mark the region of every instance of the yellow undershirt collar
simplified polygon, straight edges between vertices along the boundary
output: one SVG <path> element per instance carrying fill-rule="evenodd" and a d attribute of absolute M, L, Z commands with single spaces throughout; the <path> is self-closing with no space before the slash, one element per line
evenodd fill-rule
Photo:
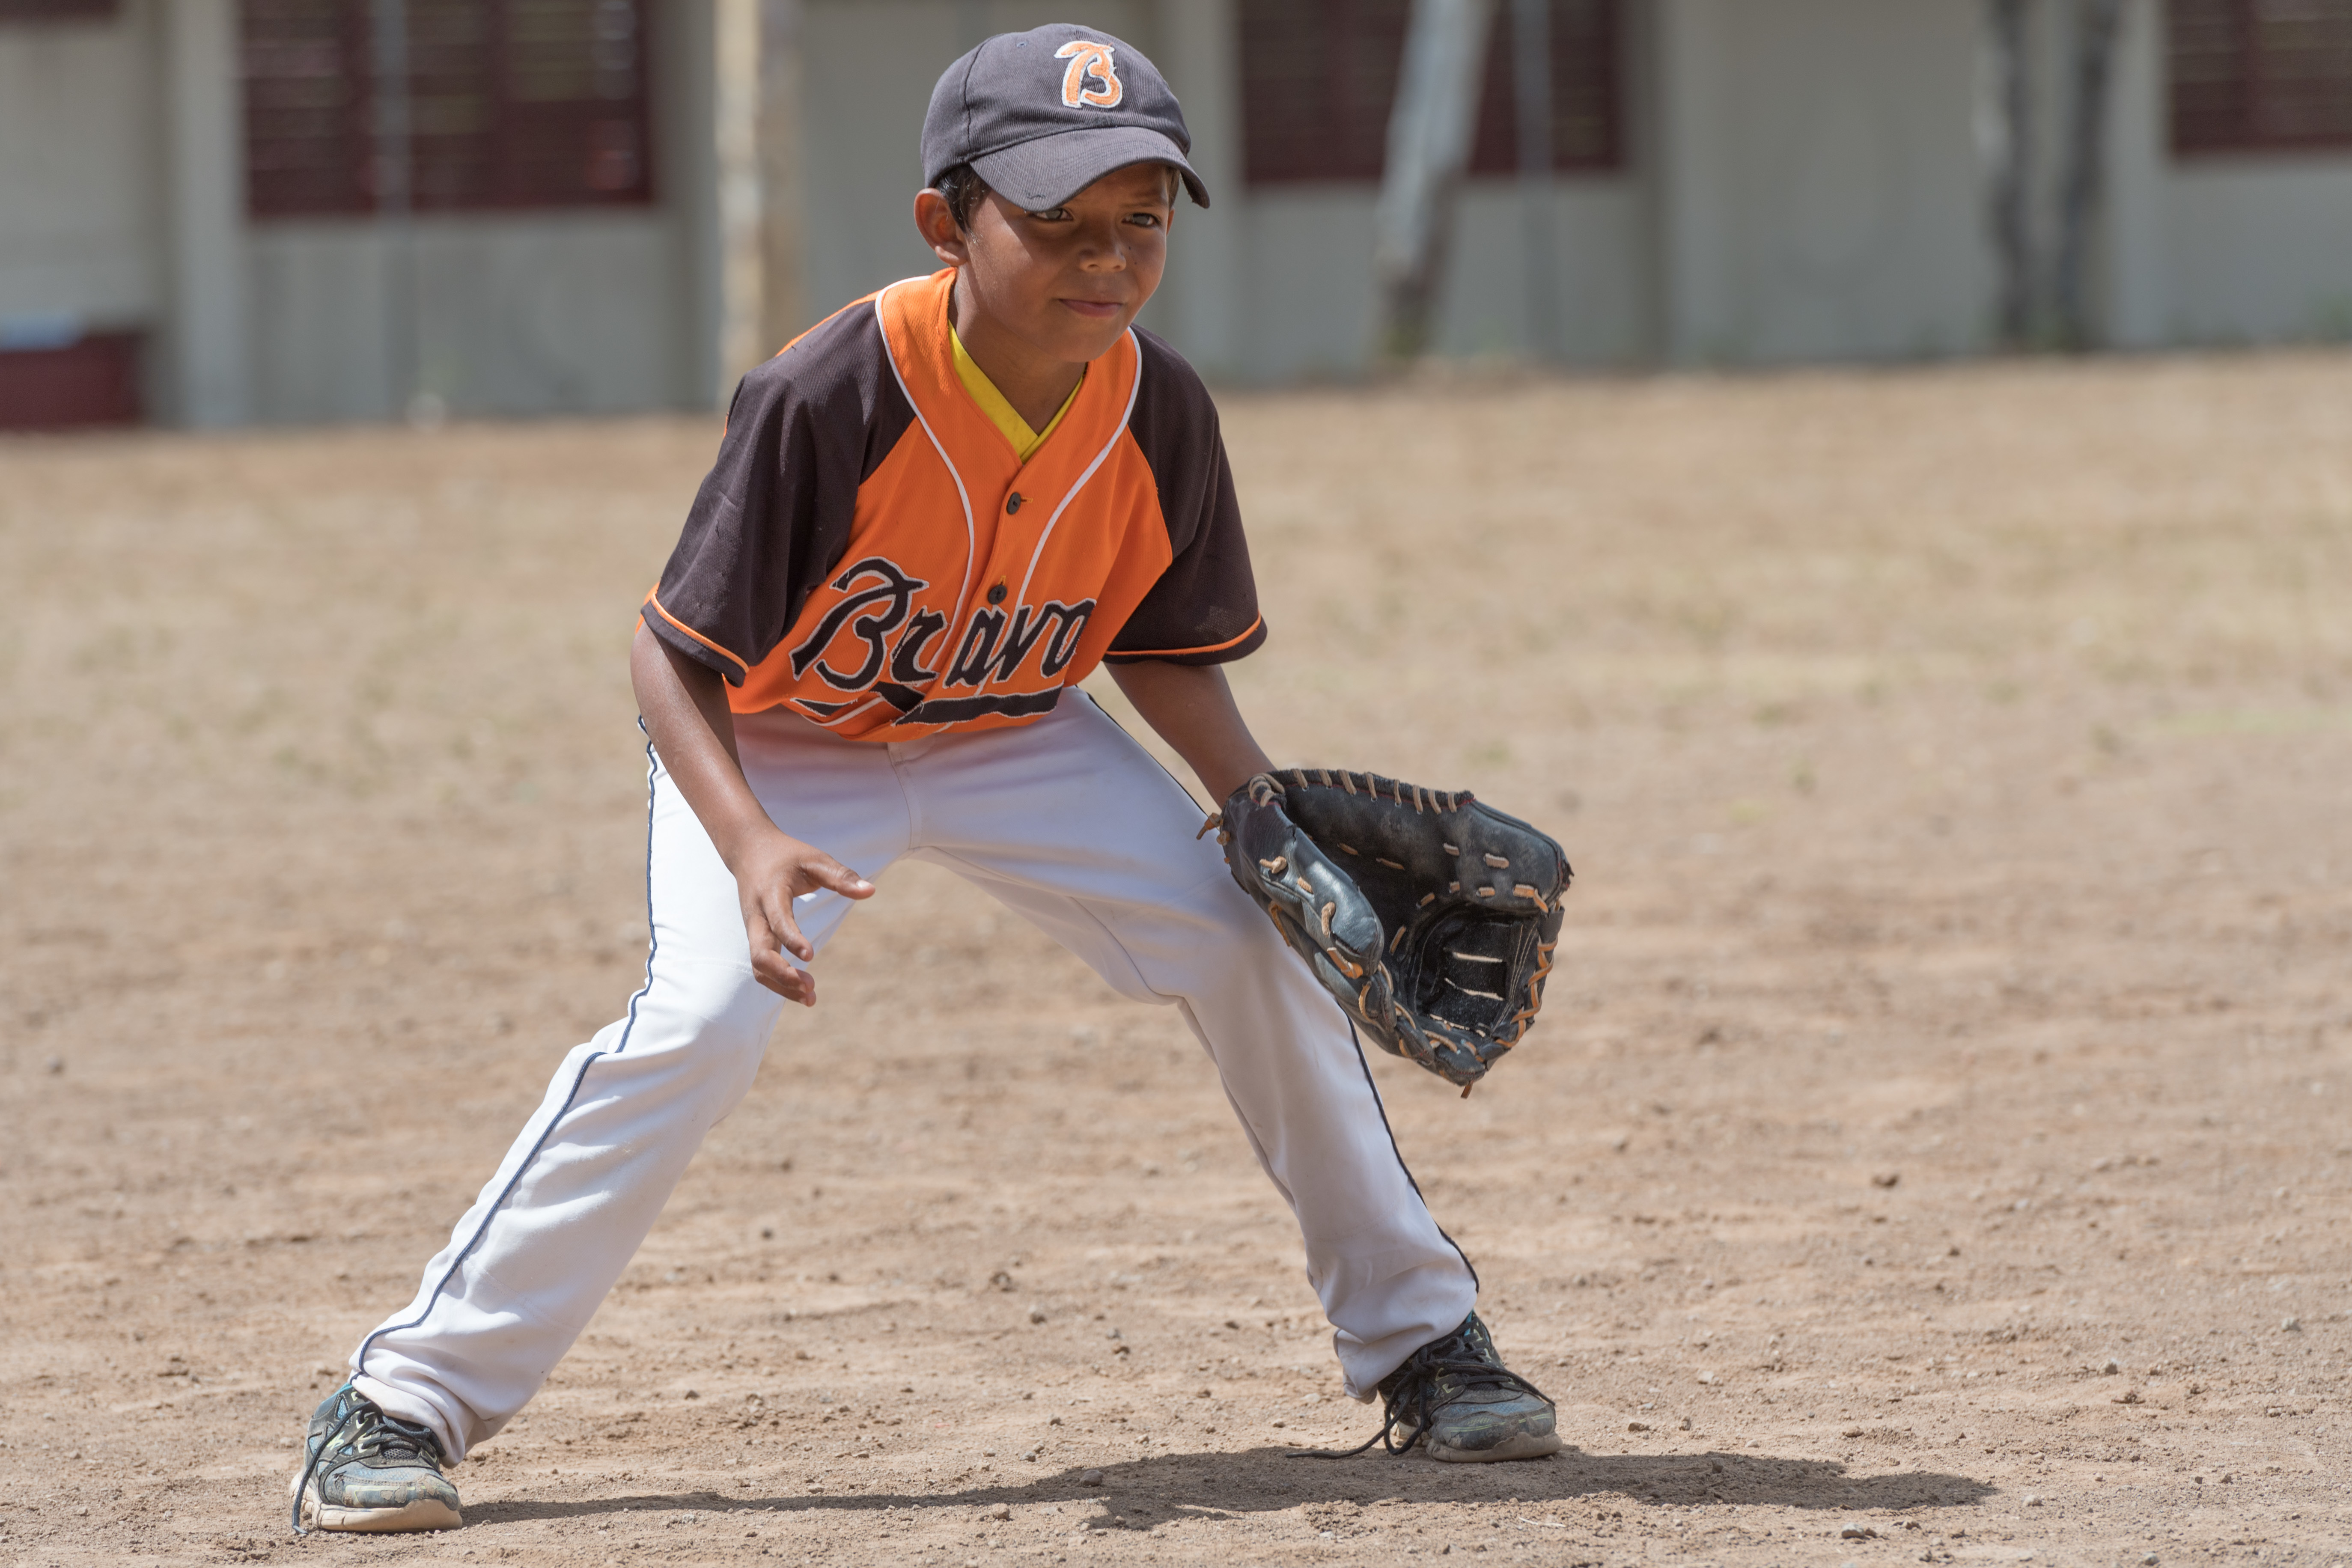
<path fill-rule="evenodd" d="M 961 383 L 975 403 L 1009 441 L 1024 465 L 1046 443 L 1067 413 L 1083 384 L 1084 375 L 1043 430 L 1034 432 L 993 383 L 973 361 L 950 323 L 950 334 L 954 364 Z"/>

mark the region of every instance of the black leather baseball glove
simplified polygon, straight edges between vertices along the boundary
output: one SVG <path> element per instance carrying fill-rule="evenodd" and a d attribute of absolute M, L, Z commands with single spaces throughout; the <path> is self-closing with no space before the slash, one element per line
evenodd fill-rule
<path fill-rule="evenodd" d="M 1366 1035 L 1467 1091 L 1523 1036 L 1538 1009 L 1561 926 L 1560 901 L 1572 875 L 1559 844 L 1528 825 L 1478 803 L 1470 794 L 1433 791 L 1377 775 L 1334 770 L 1289 769 L 1251 778 L 1212 820 L 1233 875 Z"/>

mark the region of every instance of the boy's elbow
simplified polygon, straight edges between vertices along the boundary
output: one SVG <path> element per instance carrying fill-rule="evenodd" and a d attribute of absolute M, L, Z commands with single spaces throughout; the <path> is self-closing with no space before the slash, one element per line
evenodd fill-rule
<path fill-rule="evenodd" d="M 674 648 L 641 619 L 633 637 L 630 662 L 632 687 L 642 712 L 663 698 L 682 692 L 694 697 L 723 684 L 719 675 Z"/>

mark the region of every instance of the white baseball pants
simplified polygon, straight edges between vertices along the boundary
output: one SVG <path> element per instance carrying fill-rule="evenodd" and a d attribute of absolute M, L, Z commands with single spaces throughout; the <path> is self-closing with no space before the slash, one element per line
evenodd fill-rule
<path fill-rule="evenodd" d="M 874 880 L 901 857 L 940 864 L 981 887 L 1072 950 L 1126 996 L 1176 1006 L 1211 1057 L 1258 1159 L 1295 1213 L 1349 1394 L 1362 1399 L 1415 1349 L 1455 1327 L 1475 1305 L 1475 1275 L 1430 1215 L 1396 1151 L 1377 1093 L 1346 1019 L 1229 876 L 1214 841 L 1196 838 L 1202 813 L 1155 760 L 1084 694 L 1074 693 L 1032 726 L 887 743 L 844 741 L 782 711 L 737 721 L 741 762 L 751 787 L 778 826 Z M 651 769 L 647 879 L 652 942 L 646 982 L 622 1016 L 567 1056 L 538 1110 L 426 1271 L 415 1300 L 366 1339 L 351 1360 L 358 1389 L 391 1414 L 434 1429 L 453 1462 L 502 1427 L 537 1391 L 625 1270 L 704 1136 L 748 1091 L 782 1001 L 754 981 L 734 880 L 656 758 Z M 801 928 L 821 950 L 851 902 L 823 891 L 801 901 Z M 822 1010 L 794 1016 L 793 1028 L 824 1027 Z"/>

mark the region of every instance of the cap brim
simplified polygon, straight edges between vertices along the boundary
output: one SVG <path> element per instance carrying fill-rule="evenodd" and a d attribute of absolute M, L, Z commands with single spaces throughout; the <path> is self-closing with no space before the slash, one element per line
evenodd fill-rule
<path fill-rule="evenodd" d="M 1038 211 L 1059 205 L 1106 174 L 1140 163 L 1158 163 L 1175 167 L 1195 205 L 1204 208 L 1211 205 L 1206 186 L 1175 142 L 1162 132 L 1139 126 L 1104 126 L 1065 132 L 1023 142 L 971 160 L 971 166 L 989 187 L 1024 210 Z"/>

